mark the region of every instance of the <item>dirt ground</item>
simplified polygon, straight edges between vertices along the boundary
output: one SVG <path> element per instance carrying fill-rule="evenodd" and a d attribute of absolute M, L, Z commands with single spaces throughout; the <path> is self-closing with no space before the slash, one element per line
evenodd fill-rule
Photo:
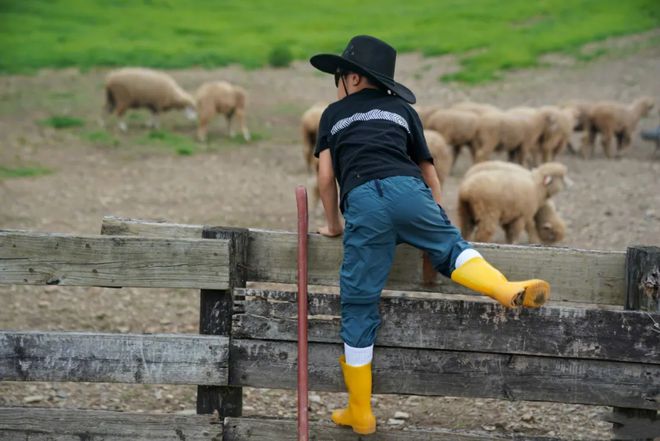
<path fill-rule="evenodd" d="M 0 164 L 7 166 L 41 165 L 54 171 L 41 177 L 0 179 L 0 228 L 88 234 L 99 234 L 102 216 L 110 214 L 138 218 L 165 219 L 175 222 L 294 230 L 296 223 L 294 187 L 311 182 L 303 162 L 298 118 L 313 102 L 333 100 L 335 92 L 331 78 L 315 72 L 307 63 L 300 62 L 287 69 L 245 70 L 236 66 L 212 70 L 188 69 L 171 73 L 189 91 L 208 79 L 224 79 L 243 85 L 249 92 L 249 127 L 261 139 L 247 144 L 227 139 L 224 122 L 214 122 L 205 152 L 183 157 L 158 146 L 137 142 L 146 133 L 144 113 L 130 120 L 129 134 L 121 134 L 111 121 L 108 131 L 116 141 L 109 145 L 90 141 L 88 130 L 101 130 L 98 120 L 103 102 L 102 84 L 107 69 L 82 73 L 76 70 L 45 70 L 31 76 L 0 76 Z M 424 58 L 415 54 L 399 56 L 397 78 L 417 93 L 419 104 L 448 104 L 465 98 L 502 106 L 551 104 L 573 98 L 630 101 L 645 94 L 660 99 L 660 46 L 645 43 L 660 35 L 656 31 L 639 36 L 615 39 L 603 43 L 612 54 L 588 63 L 578 63 L 562 56 L 546 57 L 546 67 L 509 73 L 502 81 L 472 88 L 439 83 L 438 77 L 457 68 L 455 57 Z M 575 185 L 555 198 L 558 209 L 568 225 L 567 236 L 558 246 L 622 251 L 631 244 L 660 245 L 660 151 L 635 135 L 632 149 L 619 159 L 606 160 L 599 146 L 593 159 L 586 160 L 566 152 L 559 158 L 568 168 Z M 33 330 L 70 330 L 145 333 L 197 333 L 198 292 L 187 290 L 156 290 L 12 286 L 0 288 L 0 329 Z M 458 428 L 498 433 L 556 436 L 571 439 L 608 439 L 610 425 L 599 419 L 610 408 L 590 406 L 452 398 L 381 396 L 374 397 L 375 412 L 382 426 Z M 136 386 L 97 384 L 0 382 L 0 406 L 47 406 L 159 412 L 194 413 L 195 387 L 154 385 Z M 244 414 L 295 417 L 295 393 L 278 390 L 244 389 Z M 456 221 L 456 192 L 463 172 L 470 166 L 468 155 L 463 154 L 443 190 L 448 214 Z M 330 410 L 345 401 L 345 394 L 312 393 L 312 418 L 328 419 Z M 192 137 L 196 128 L 177 111 L 162 117 L 162 130 Z M 85 128 L 55 130 L 36 122 L 54 114 L 84 117 Z M 657 109 L 639 125 L 643 129 L 657 126 L 660 122 Z M 309 216 L 313 229 L 323 223 L 318 209 Z M 392 420 L 397 410 L 410 414 L 401 421 Z"/>

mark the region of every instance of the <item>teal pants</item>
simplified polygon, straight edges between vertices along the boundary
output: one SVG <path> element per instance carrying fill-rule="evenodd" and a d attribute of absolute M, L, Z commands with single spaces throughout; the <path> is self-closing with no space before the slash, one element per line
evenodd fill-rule
<path fill-rule="evenodd" d="M 435 269 L 446 276 L 451 276 L 458 255 L 472 246 L 462 238 L 459 231 L 450 222 L 444 211 L 434 200 L 430 190 L 422 180 L 414 177 L 397 176 L 367 182 L 351 190 L 344 201 L 345 230 L 343 239 L 344 255 L 340 272 L 341 316 L 341 339 L 351 347 L 361 348 L 373 345 L 381 322 L 379 311 L 380 296 L 390 272 L 396 247 L 400 243 L 406 243 L 427 252 Z"/>

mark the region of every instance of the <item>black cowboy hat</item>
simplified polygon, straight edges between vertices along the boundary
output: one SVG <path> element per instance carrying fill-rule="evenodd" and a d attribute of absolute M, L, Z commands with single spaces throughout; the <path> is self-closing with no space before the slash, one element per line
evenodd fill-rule
<path fill-rule="evenodd" d="M 410 104 L 414 104 L 416 100 L 415 95 L 407 87 L 393 80 L 395 70 L 396 52 L 394 48 L 377 38 L 365 35 L 352 37 L 341 56 L 333 54 L 319 54 L 312 57 L 309 62 L 316 68 L 327 73 L 334 74 L 339 71 L 349 71 L 365 75 L 394 94 L 399 96 Z"/>

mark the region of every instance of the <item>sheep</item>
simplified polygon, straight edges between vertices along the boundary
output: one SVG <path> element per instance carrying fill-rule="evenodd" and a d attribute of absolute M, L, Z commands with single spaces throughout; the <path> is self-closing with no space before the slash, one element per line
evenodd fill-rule
<path fill-rule="evenodd" d="M 426 127 L 429 119 L 432 114 L 438 110 L 442 109 L 442 107 L 438 105 L 434 105 L 424 106 L 414 105 L 413 108 L 417 113 L 419 117 L 423 127 Z"/>
<path fill-rule="evenodd" d="M 498 107 L 488 104 L 467 101 L 463 101 L 454 104 L 450 107 L 453 109 L 469 111 L 473 112 L 479 115 L 483 114 L 487 112 L 497 112 L 501 110 Z"/>
<path fill-rule="evenodd" d="M 444 138 L 449 146 L 453 148 L 453 162 L 455 162 L 462 146 L 467 145 L 471 153 L 474 161 L 475 157 L 475 150 L 474 145 L 479 117 L 471 112 L 461 110 L 447 109 L 438 109 L 429 116 L 425 128 L 439 132 Z"/>
<path fill-rule="evenodd" d="M 307 110 L 303 114 L 301 118 L 301 129 L 303 141 L 303 156 L 309 173 L 314 167 L 314 163 L 316 159 L 313 154 L 314 153 L 320 120 L 323 112 L 329 104 L 325 102 L 318 102 L 313 105 Z"/>
<path fill-rule="evenodd" d="M 245 121 L 246 115 L 246 105 L 247 93 L 242 87 L 231 84 L 225 81 L 215 81 L 202 84 L 197 90 L 195 94 L 195 99 L 199 116 L 199 122 L 197 134 L 199 141 L 206 142 L 207 134 L 207 127 L 210 120 L 216 113 L 224 114 L 227 121 L 230 137 L 236 135 L 232 126 L 232 119 L 235 114 L 237 117 L 242 131 L 243 137 L 246 141 L 250 141 L 250 134 Z"/>
<path fill-rule="evenodd" d="M 649 111 L 653 108 L 654 104 L 653 100 L 648 97 L 643 97 L 636 100 L 630 105 L 609 101 L 597 102 L 592 108 L 590 114 L 591 124 L 588 136 L 587 143 L 583 147 L 583 157 L 589 157 L 592 153 L 593 147 L 597 134 L 600 133 L 601 137 L 601 144 L 607 158 L 613 157 L 610 148 L 613 135 L 617 137 L 617 155 L 629 148 L 631 144 L 632 135 L 635 130 L 640 119 L 648 115 Z"/>
<path fill-rule="evenodd" d="M 108 112 L 120 119 L 119 124 L 120 130 L 127 131 L 127 124 L 121 119 L 127 110 L 133 108 L 148 108 L 152 113 L 151 126 L 157 128 L 159 125 L 157 117 L 160 112 L 167 111 L 171 109 L 185 109 L 186 116 L 193 121 L 196 117 L 196 106 L 194 98 L 181 88 L 172 77 L 163 72 L 144 68 L 123 68 L 109 72 L 105 80 L 106 101 L 106 108 Z"/>
<path fill-rule="evenodd" d="M 550 244 L 563 240 L 565 235 L 566 227 L 565 223 L 558 214 L 552 200 L 547 200 L 539 209 L 534 216 L 534 223 L 541 243 Z M 521 173 L 531 177 L 531 171 L 517 164 L 501 161 L 486 161 L 474 165 L 465 173 L 464 178 L 483 171 L 496 170 L 504 170 L 513 173 Z M 567 177 L 564 178 L 570 182 Z"/>
<path fill-rule="evenodd" d="M 582 137 L 581 144 L 579 148 L 573 146 L 573 144 L 569 141 L 568 146 L 572 152 L 576 153 L 580 150 L 584 153 L 585 145 L 587 144 L 591 125 L 591 111 L 594 103 L 586 100 L 569 100 L 557 105 L 562 109 L 569 110 L 574 114 L 575 122 L 574 131 L 579 132 L 584 132 L 584 136 Z"/>
<path fill-rule="evenodd" d="M 547 200 L 539 209 L 535 215 L 534 220 L 539 237 L 542 243 L 547 245 L 561 241 L 565 237 L 566 225 L 557 212 L 555 205 L 552 200 Z"/>
<path fill-rule="evenodd" d="M 452 151 L 441 134 L 432 130 L 424 130 L 424 135 L 430 152 L 434 160 L 434 164 L 440 183 L 443 185 L 449 175 L 451 167 L 453 163 L 453 155 Z"/>
<path fill-rule="evenodd" d="M 524 228 L 527 232 L 530 243 L 539 243 L 540 239 L 534 217 L 547 200 L 560 191 L 570 182 L 566 177 L 567 169 L 562 163 L 550 162 L 524 173 L 518 169 L 503 167 L 493 167 L 489 164 L 479 164 L 481 168 L 469 173 L 459 187 L 458 211 L 461 231 L 464 238 L 469 240 L 473 230 L 477 228 L 475 240 L 481 242 L 490 241 L 498 225 L 504 226 L 507 243 L 515 243 Z"/>
<path fill-rule="evenodd" d="M 519 163 L 524 163 L 528 152 L 532 150 L 531 144 L 529 122 L 527 117 L 523 115 L 518 115 L 514 113 L 489 111 L 478 117 L 475 138 L 473 145 L 474 153 L 474 163 L 481 162 L 489 159 L 492 153 L 497 149 L 503 150 L 507 152 L 510 159 L 517 159 Z"/>
<path fill-rule="evenodd" d="M 574 107 L 562 108 L 555 106 L 544 106 L 540 108 L 540 112 L 546 116 L 548 122 L 545 127 L 541 138 L 540 149 L 541 162 L 548 162 L 554 160 L 556 156 L 562 152 L 570 142 L 571 135 L 577 123 L 577 119 L 579 116 L 579 111 Z M 537 158 L 535 163 L 540 163 Z"/>
<path fill-rule="evenodd" d="M 555 123 L 554 118 L 554 114 L 542 112 L 538 109 L 527 107 L 515 107 L 506 112 L 520 117 L 525 121 L 523 123 L 525 132 L 524 141 L 520 148 L 513 151 L 512 158 L 518 157 L 518 163 L 525 165 L 528 159 L 532 159 L 533 164 L 538 166 L 541 147 L 540 143 L 543 135 L 547 128 Z"/>

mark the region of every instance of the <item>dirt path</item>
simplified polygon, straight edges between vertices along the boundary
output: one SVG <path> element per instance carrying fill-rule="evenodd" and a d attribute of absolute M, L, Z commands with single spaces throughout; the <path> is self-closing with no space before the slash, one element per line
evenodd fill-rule
<path fill-rule="evenodd" d="M 250 127 L 263 139 L 246 145 L 226 139 L 224 124 L 214 123 L 208 152 L 184 157 L 145 142 L 141 119 L 133 120 L 128 136 L 110 130 L 110 144 L 90 141 L 102 103 L 101 85 L 106 71 L 43 71 L 34 76 L 0 76 L 0 163 L 7 165 L 39 164 L 55 171 L 42 177 L 0 180 L 0 228 L 98 234 L 102 216 L 110 214 L 139 218 L 163 218 L 176 222 L 295 229 L 294 186 L 308 181 L 302 158 L 297 121 L 305 108 L 319 100 L 332 100 L 335 92 L 330 78 L 316 73 L 304 63 L 297 63 L 291 69 L 247 71 L 237 67 L 207 71 L 192 69 L 172 73 L 187 90 L 209 79 L 224 79 L 244 85 L 250 92 Z M 652 46 L 624 56 L 606 57 L 587 64 L 574 64 L 560 57 L 550 58 L 552 66 L 509 74 L 502 82 L 473 88 L 447 86 L 437 81 L 438 76 L 456 68 L 454 58 L 424 59 L 414 54 L 400 57 L 398 78 L 417 92 L 420 104 L 450 103 L 465 98 L 503 106 L 551 104 L 569 98 L 631 100 L 643 94 L 660 98 L 660 47 Z M 560 158 L 568 167 L 575 186 L 557 197 L 556 203 L 569 228 L 562 246 L 622 250 L 632 244 L 660 245 L 660 153 L 636 136 L 631 151 L 623 159 L 607 160 L 599 148 L 594 159 L 584 160 L 566 153 Z M 116 332 L 197 332 L 197 293 L 184 290 L 119 290 L 48 287 L 0 287 L 0 329 L 85 330 Z M 575 439 L 604 439 L 610 426 L 597 418 L 606 408 L 572 405 L 445 398 L 378 396 L 374 402 L 377 415 L 384 425 L 397 409 L 411 413 L 404 425 L 454 427 L 505 433 L 523 432 L 532 435 L 555 435 Z M 194 387 L 87 385 L 61 383 L 0 383 L 0 405 L 25 405 L 191 412 L 194 407 Z M 287 391 L 246 389 L 245 414 L 294 416 L 295 396 Z M 84 129 L 53 130 L 35 122 L 53 114 L 68 114 L 85 117 Z M 455 220 L 456 188 L 470 161 L 463 155 L 445 188 L 445 204 L 451 218 Z M 330 410 L 345 399 L 341 394 L 313 394 L 312 416 L 326 419 Z M 162 118 L 163 130 L 191 137 L 195 127 L 174 112 Z M 641 122 L 642 127 L 655 127 L 660 121 L 655 108 L 651 117 Z M 322 219 L 318 211 L 311 215 L 312 227 L 320 226 Z M 633 44 L 622 38 L 608 44 L 625 47 Z"/>

